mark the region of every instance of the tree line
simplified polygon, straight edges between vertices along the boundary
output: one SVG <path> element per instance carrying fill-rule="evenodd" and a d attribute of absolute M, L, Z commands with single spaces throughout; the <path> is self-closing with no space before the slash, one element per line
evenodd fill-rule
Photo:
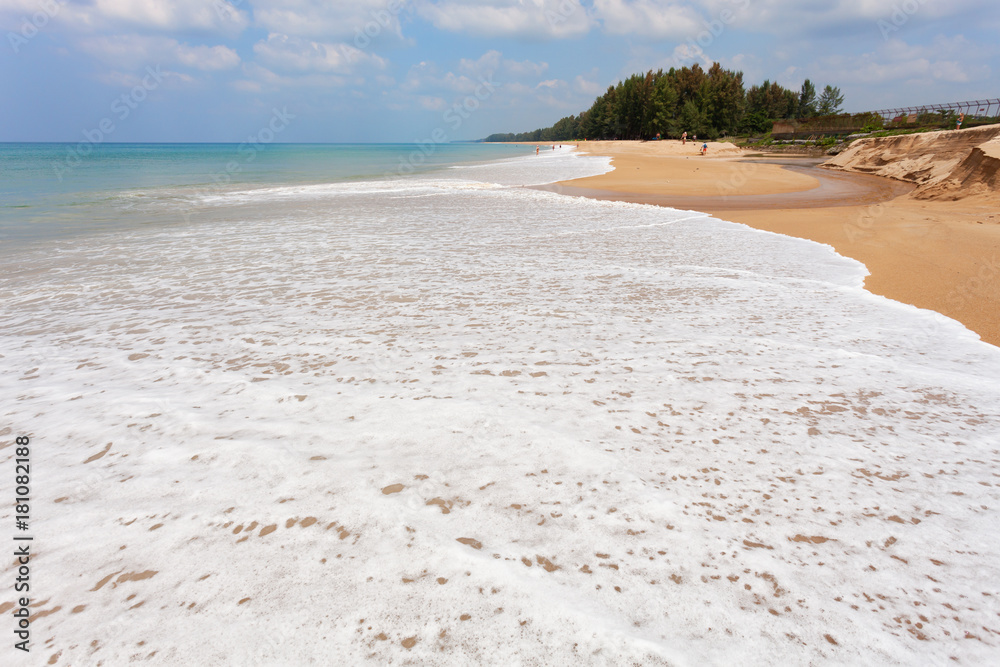
<path fill-rule="evenodd" d="M 590 109 L 576 116 L 566 116 L 551 127 L 523 133 L 492 134 L 486 141 L 514 141 L 629 140 L 653 139 L 657 136 L 678 138 L 684 132 L 713 140 L 723 135 L 762 134 L 770 131 L 775 120 L 804 119 L 841 113 L 844 100 L 839 88 L 827 85 L 818 96 L 815 85 L 807 78 L 799 91 L 790 90 L 769 79 L 746 90 L 742 73 L 724 69 L 716 62 L 707 72 L 700 65 L 634 75 L 612 87 L 595 100 Z"/>

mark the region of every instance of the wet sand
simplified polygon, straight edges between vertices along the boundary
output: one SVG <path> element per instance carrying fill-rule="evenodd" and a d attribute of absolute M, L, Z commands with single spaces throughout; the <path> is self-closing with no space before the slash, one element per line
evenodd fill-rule
<path fill-rule="evenodd" d="M 611 156 L 616 170 L 606 175 L 543 186 L 547 190 L 567 195 L 650 204 L 705 212 L 717 217 L 760 229 L 829 244 L 841 254 L 864 263 L 871 274 L 866 280 L 866 289 L 889 298 L 936 311 L 961 322 L 991 344 L 1000 346 L 1000 218 L 995 197 L 975 197 L 949 202 L 918 201 L 909 196 L 913 185 L 881 177 L 832 171 L 818 166 L 822 160 L 815 158 L 736 157 L 728 144 L 709 144 L 709 156 L 683 154 L 679 142 L 589 142 L 578 147 L 586 153 Z"/>

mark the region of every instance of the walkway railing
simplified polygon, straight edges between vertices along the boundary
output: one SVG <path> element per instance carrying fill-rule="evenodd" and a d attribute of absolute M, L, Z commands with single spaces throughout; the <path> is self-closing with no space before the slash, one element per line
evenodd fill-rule
<path fill-rule="evenodd" d="M 1000 99 L 987 99 L 970 101 L 896 108 L 875 111 L 871 114 L 881 116 L 884 121 L 891 122 L 898 119 L 903 119 L 928 113 L 943 112 L 952 112 L 956 115 L 963 113 L 971 120 L 978 118 L 994 118 L 1000 115 Z"/>

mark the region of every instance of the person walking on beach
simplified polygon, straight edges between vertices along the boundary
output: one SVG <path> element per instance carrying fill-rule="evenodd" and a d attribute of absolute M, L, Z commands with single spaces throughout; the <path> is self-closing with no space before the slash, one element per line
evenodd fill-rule
<path fill-rule="evenodd" d="M 707 147 L 707 142 L 704 142 L 701 151 L 702 156 L 703 155 L 707 155 L 708 145 Z"/>
<path fill-rule="evenodd" d="M 960 130 L 965 116 L 964 112 L 962 113 L 961 113 L 957 121 L 956 126 L 956 130 Z"/>
<path fill-rule="evenodd" d="M 686 131 L 682 133 L 682 145 L 686 145 L 686 141 L 687 137 L 688 136 Z"/>

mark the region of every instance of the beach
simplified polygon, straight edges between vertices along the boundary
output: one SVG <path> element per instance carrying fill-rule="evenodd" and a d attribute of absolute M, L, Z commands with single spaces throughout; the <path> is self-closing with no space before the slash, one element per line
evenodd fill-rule
<path fill-rule="evenodd" d="M 210 187 L 195 177 L 225 167 L 238 145 L 153 147 L 116 145 L 114 159 L 90 164 L 83 185 L 26 209 L 0 248 L 0 402 L 3 406 L 0 497 L 14 498 L 14 457 L 30 460 L 30 551 L 32 652 L 4 664 L 298 665 L 329 664 L 539 665 L 988 664 L 1000 649 L 1000 532 L 996 528 L 1000 353 L 958 321 L 866 291 L 866 267 L 822 244 L 747 227 L 696 210 L 567 196 L 543 190 L 608 175 L 611 159 L 564 148 L 541 153 L 460 146 L 417 175 L 364 176 L 413 148 L 293 146 L 258 155 L 252 177 Z M 828 187 L 806 170 L 773 197 L 839 192 L 860 182 L 874 200 L 883 178 L 832 173 Z M 13 148 L 28 174 L 61 146 Z M 741 163 L 691 157 L 685 169 L 719 167 L 738 180 Z M 748 179 L 763 188 L 788 169 L 766 164 Z M 101 225 L 53 215 L 68 200 Z M 9 557 L 0 576 L 13 584 L 20 564 Z M 329 170 L 322 180 L 299 167 L 306 159 Z M 11 619 L 20 602 L 3 598 L 0 612 Z M 15 526 L 15 506 L 6 503 L 0 521 Z M 124 164 L 136 179 L 122 187 Z M 164 178 L 165 154 L 176 167 Z"/>
<path fill-rule="evenodd" d="M 838 253 L 861 261 L 871 273 L 864 285 L 873 293 L 935 311 L 961 322 L 992 344 L 1000 346 L 1000 214 L 996 189 L 949 201 L 926 201 L 909 196 L 915 185 L 876 176 L 838 172 L 817 167 L 826 158 L 793 158 L 742 151 L 729 144 L 710 143 L 707 158 L 697 154 L 702 143 L 660 142 L 582 142 L 578 148 L 587 154 L 612 156 L 616 170 L 601 176 L 560 183 L 547 189 L 567 194 L 693 209 L 756 228 L 831 245 Z"/>

